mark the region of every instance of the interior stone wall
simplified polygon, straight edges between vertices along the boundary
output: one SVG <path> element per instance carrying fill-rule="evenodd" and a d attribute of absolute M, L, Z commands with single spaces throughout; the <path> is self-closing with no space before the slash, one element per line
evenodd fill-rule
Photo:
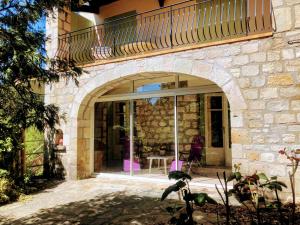
<path fill-rule="evenodd" d="M 171 149 L 174 150 L 174 97 L 163 98 L 157 100 L 159 101 L 152 103 L 145 100 L 136 100 L 136 122 L 137 136 L 146 146 L 165 145 L 171 146 Z M 193 95 L 187 95 L 185 96 L 178 96 L 177 99 L 178 125 L 179 151 L 181 152 L 188 153 L 194 136 L 197 135 L 204 135 L 204 113 L 203 96 Z M 202 102 L 199 100 L 202 99 Z"/>

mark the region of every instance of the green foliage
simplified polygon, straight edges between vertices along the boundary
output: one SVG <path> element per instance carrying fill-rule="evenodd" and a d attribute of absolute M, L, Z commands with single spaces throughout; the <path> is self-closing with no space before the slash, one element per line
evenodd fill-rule
<path fill-rule="evenodd" d="M 42 87 L 46 84 L 57 82 L 62 79 L 67 81 L 71 79 L 78 85 L 77 77 L 81 74 L 82 70 L 76 67 L 74 62 L 57 59 L 51 59 L 46 56 L 45 43 L 46 39 L 44 31 L 36 28 L 35 24 L 51 12 L 54 8 L 61 9 L 68 6 L 68 1 L 62 0 L 51 0 L 25 1 L 11 0 L 9 1 L 0 1 L 0 89 L 0 167 L 9 170 L 11 175 L 16 178 L 20 178 L 19 167 L 20 169 L 19 152 L 23 150 L 24 136 L 24 131 L 29 127 L 35 126 L 40 132 L 48 128 L 52 130 L 62 117 L 57 106 L 53 105 L 45 105 L 42 96 L 36 93 L 35 86 Z"/>
<path fill-rule="evenodd" d="M 169 186 L 164 192 L 162 195 L 161 200 L 162 202 L 170 193 L 179 191 L 182 188 L 186 186 L 186 183 L 180 180 L 181 181 L 179 181 L 173 185 Z"/>
<path fill-rule="evenodd" d="M 8 171 L 1 169 L 0 170 L 0 205 L 3 204 L 7 203 L 7 202 L 15 200 L 19 195 L 18 191 L 15 189 L 17 189 L 14 183 L 10 178 L 9 180 L 9 175 Z"/>
<path fill-rule="evenodd" d="M 0 178 L 8 178 L 9 176 L 9 172 L 7 170 L 1 169 L 0 170 Z"/>
<path fill-rule="evenodd" d="M 194 204 L 198 206 L 202 206 L 207 203 L 214 204 L 218 203 L 210 197 L 205 193 L 191 193 L 188 182 L 192 179 L 189 175 L 181 171 L 173 171 L 169 173 L 169 179 L 174 179 L 178 181 L 166 189 L 162 194 L 161 201 L 165 200 L 169 194 L 173 192 L 177 192 L 182 195 L 186 205 L 185 208 L 185 212 L 180 212 L 178 218 L 175 214 L 183 210 L 183 208 L 176 205 L 173 207 L 167 207 L 166 210 L 171 214 L 170 224 L 190 225 L 195 224 L 193 220 Z"/>
<path fill-rule="evenodd" d="M 194 199 L 193 199 L 196 205 L 201 206 L 203 206 L 207 203 L 214 204 L 218 204 L 214 199 L 209 196 L 207 195 L 209 194 L 203 193 L 195 193 L 197 194 L 193 194 Z"/>
<path fill-rule="evenodd" d="M 186 179 L 190 180 L 192 179 L 191 176 L 181 171 L 171 171 L 168 176 L 169 179 L 181 180 L 179 179 L 186 180 Z"/>

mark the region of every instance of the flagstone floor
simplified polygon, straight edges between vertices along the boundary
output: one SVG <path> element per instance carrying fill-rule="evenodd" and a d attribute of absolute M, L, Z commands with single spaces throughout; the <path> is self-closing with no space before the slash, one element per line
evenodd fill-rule
<path fill-rule="evenodd" d="M 39 193 L 34 195 L 27 201 L 14 203 L 0 207 L 0 224 L 6 225 L 11 224 L 44 224 L 116 224 L 120 225 L 125 224 L 162 224 L 170 218 L 165 208 L 170 205 L 170 201 L 178 200 L 178 195 L 174 193 L 170 196 L 171 200 L 161 202 L 160 199 L 164 189 L 175 181 L 170 181 L 165 177 L 153 177 L 145 180 L 145 177 L 135 178 L 119 175 L 102 174 L 94 178 L 76 181 L 67 181 L 59 183 L 54 187 L 45 190 Z M 218 180 L 211 178 L 204 178 L 191 183 L 191 189 L 196 192 L 206 192 L 218 200 L 218 196 L 213 186 Z M 196 217 L 204 224 L 211 224 L 211 221 L 215 220 L 214 216 L 210 216 L 200 214 Z"/>

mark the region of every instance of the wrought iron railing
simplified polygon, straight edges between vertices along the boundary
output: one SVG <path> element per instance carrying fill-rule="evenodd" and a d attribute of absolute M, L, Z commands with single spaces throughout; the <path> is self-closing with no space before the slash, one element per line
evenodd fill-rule
<path fill-rule="evenodd" d="M 72 60 L 79 64 L 89 63 L 101 60 L 106 60 L 129 56 L 178 47 L 213 42 L 217 42 L 242 37 L 272 32 L 271 5 L 271 0 L 207 0 L 205 1 L 189 1 L 183 2 L 162 8 L 126 17 L 95 26 L 85 29 L 61 35 L 58 42 L 58 50 L 56 56 L 63 59 Z"/>

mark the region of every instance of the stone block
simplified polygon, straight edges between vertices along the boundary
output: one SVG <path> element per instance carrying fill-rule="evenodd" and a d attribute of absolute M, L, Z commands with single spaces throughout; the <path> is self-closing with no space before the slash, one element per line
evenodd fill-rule
<path fill-rule="evenodd" d="M 270 134 L 266 136 L 266 143 L 273 144 L 279 143 L 280 139 L 278 135 L 276 134 Z"/>
<path fill-rule="evenodd" d="M 233 65 L 239 65 L 237 66 L 244 65 L 245 65 L 249 63 L 249 56 L 247 55 L 240 55 L 242 56 L 238 56 L 234 57 L 232 61 Z"/>
<path fill-rule="evenodd" d="M 275 155 L 272 153 L 261 153 L 260 158 L 261 161 L 266 162 L 274 162 L 275 160 Z"/>
<path fill-rule="evenodd" d="M 259 159 L 259 153 L 258 152 L 250 151 L 252 152 L 248 152 L 247 155 L 247 159 L 251 161 L 258 161 Z"/>
<path fill-rule="evenodd" d="M 296 5 L 300 4 L 300 0 L 285 0 L 286 4 L 290 6 L 291 5 Z"/>
<path fill-rule="evenodd" d="M 272 63 L 267 63 L 262 65 L 262 71 L 268 73 L 282 72 L 283 67 L 282 64 L 283 63 L 275 62 L 270 62 Z"/>
<path fill-rule="evenodd" d="M 280 73 L 282 74 L 277 74 L 269 76 L 268 79 L 268 85 L 271 86 L 285 86 L 292 85 L 294 83 L 292 75 L 289 73 Z"/>
<path fill-rule="evenodd" d="M 295 28 L 300 28 L 300 5 L 295 5 L 294 9 L 295 11 Z"/>
<path fill-rule="evenodd" d="M 267 57 L 266 56 L 266 52 L 260 52 L 252 54 L 250 56 L 250 62 L 265 62 Z"/>
<path fill-rule="evenodd" d="M 300 100 L 292 100 L 291 103 L 291 109 L 294 110 L 300 110 Z"/>
<path fill-rule="evenodd" d="M 291 49 L 283 49 L 282 52 L 282 57 L 285 61 L 286 60 L 294 59 L 295 57 L 294 49 L 290 48 Z"/>
<path fill-rule="evenodd" d="M 250 79 L 248 78 L 242 78 L 238 79 L 238 81 L 240 88 L 248 88 L 250 85 Z"/>
<path fill-rule="evenodd" d="M 239 144 L 248 144 L 250 143 L 250 139 L 248 131 L 245 129 L 238 129 L 234 128 L 233 130 L 232 128 L 232 143 Z"/>
<path fill-rule="evenodd" d="M 271 111 L 278 112 L 286 110 L 289 110 L 289 101 L 287 100 L 271 100 L 273 101 L 268 101 L 267 104 L 267 109 Z"/>
<path fill-rule="evenodd" d="M 289 98 L 290 97 L 299 97 L 300 90 L 300 86 L 298 87 L 292 86 L 294 87 L 280 88 L 279 94 L 280 92 L 280 96 Z"/>
<path fill-rule="evenodd" d="M 269 168 L 269 172 L 270 176 L 278 176 L 285 177 L 287 174 L 286 170 L 286 166 L 284 165 L 282 165 L 270 164 Z"/>
<path fill-rule="evenodd" d="M 230 74 L 232 74 L 232 76 L 236 77 L 240 77 L 241 72 L 240 68 L 233 68 L 231 69 L 230 70 Z"/>
<path fill-rule="evenodd" d="M 296 119 L 294 114 L 275 114 L 275 121 L 277 124 L 281 124 L 294 123 L 296 122 Z"/>
<path fill-rule="evenodd" d="M 278 50 L 274 51 L 271 51 L 267 52 L 267 60 L 270 61 L 276 61 L 280 60 L 281 56 L 280 55 L 280 51 Z"/>
<path fill-rule="evenodd" d="M 289 143 L 287 144 L 295 143 L 296 139 L 296 135 L 292 134 L 284 134 L 283 133 L 282 138 L 283 143 Z"/>
<path fill-rule="evenodd" d="M 276 24 L 277 32 L 281 32 L 290 30 L 292 27 L 292 17 L 291 8 L 289 7 L 283 7 L 279 8 L 275 8 L 274 11 L 275 18 Z"/>
<path fill-rule="evenodd" d="M 300 125 L 289 125 L 288 127 L 288 131 L 293 132 L 300 132 Z"/>
<path fill-rule="evenodd" d="M 248 99 L 253 99 L 251 100 L 256 99 L 258 98 L 258 90 L 256 89 L 246 89 L 248 90 L 244 90 L 243 93 L 245 98 Z"/>
<path fill-rule="evenodd" d="M 264 144 L 265 142 L 265 140 L 264 135 L 254 135 L 252 138 L 252 142 L 255 144 Z"/>
<path fill-rule="evenodd" d="M 250 100 L 249 103 L 249 108 L 255 110 L 260 110 L 265 109 L 265 101 L 259 100 Z"/>
<path fill-rule="evenodd" d="M 232 144 L 232 155 L 233 155 L 235 159 L 240 159 L 245 158 L 243 148 L 242 150 L 242 145 L 240 144 Z"/>
<path fill-rule="evenodd" d="M 296 60 L 292 60 L 286 61 L 285 65 L 286 69 L 286 71 L 293 72 L 298 72 L 300 69 L 300 62 L 297 58 Z"/>
<path fill-rule="evenodd" d="M 258 42 L 254 41 L 256 42 L 252 42 L 244 44 L 241 46 L 242 50 L 242 53 L 246 54 L 253 53 L 257 52 L 258 50 Z"/>
<path fill-rule="evenodd" d="M 245 65 L 247 66 L 243 66 L 242 69 L 242 75 L 245 76 L 257 76 L 259 73 L 259 65 Z"/>
<path fill-rule="evenodd" d="M 186 130 L 185 134 L 191 136 L 198 135 L 199 134 L 199 130 L 197 129 L 190 129 Z"/>
<path fill-rule="evenodd" d="M 272 3 L 274 8 L 280 6 L 284 5 L 283 4 L 283 0 L 272 0 Z"/>
<path fill-rule="evenodd" d="M 265 85 L 266 81 L 266 80 L 265 76 L 254 76 L 256 77 L 251 77 L 251 87 L 255 88 L 259 87 L 263 87 Z"/>
<path fill-rule="evenodd" d="M 271 114 L 265 114 L 264 117 L 264 122 L 267 124 L 272 124 L 274 121 L 274 116 Z"/>
<path fill-rule="evenodd" d="M 260 94 L 260 98 L 263 99 L 270 99 L 277 98 L 278 96 L 278 92 L 277 88 L 263 88 L 265 89 L 261 89 Z"/>

